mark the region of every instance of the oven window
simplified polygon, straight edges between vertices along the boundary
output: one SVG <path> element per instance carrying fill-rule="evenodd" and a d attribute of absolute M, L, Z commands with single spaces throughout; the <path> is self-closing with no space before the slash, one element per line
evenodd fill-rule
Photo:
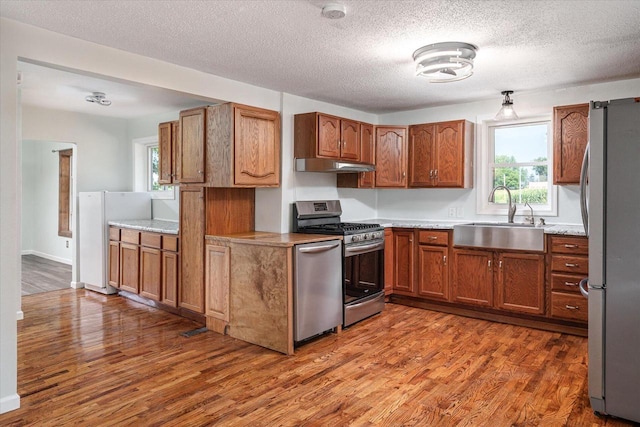
<path fill-rule="evenodd" d="M 384 289 L 383 279 L 384 275 L 383 269 L 384 265 L 384 250 L 376 250 L 376 251 L 344 258 L 345 290 L 345 305 L 378 292 Z"/>

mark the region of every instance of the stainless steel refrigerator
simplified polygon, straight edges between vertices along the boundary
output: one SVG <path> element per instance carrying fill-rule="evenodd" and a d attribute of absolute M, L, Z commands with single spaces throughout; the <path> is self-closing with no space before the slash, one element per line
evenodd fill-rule
<path fill-rule="evenodd" d="M 589 144 L 583 167 L 583 217 L 589 238 L 589 278 L 581 282 L 581 289 L 588 298 L 589 320 L 588 343 L 588 379 L 591 406 L 595 412 L 640 422 L 640 103 L 640 99 L 629 98 L 604 102 L 591 102 L 589 121 Z"/>

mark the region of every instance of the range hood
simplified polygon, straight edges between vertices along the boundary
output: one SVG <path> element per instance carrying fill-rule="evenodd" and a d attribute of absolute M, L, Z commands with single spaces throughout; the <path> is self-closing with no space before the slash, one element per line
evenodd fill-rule
<path fill-rule="evenodd" d="M 345 173 L 370 172 L 375 170 L 375 165 L 360 163 L 351 163 L 332 159 L 310 158 L 295 158 L 295 170 L 303 172 L 322 172 Z"/>

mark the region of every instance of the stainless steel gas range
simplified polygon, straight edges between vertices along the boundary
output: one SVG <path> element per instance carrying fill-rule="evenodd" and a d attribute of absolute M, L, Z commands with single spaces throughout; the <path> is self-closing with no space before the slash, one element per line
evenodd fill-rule
<path fill-rule="evenodd" d="M 343 250 L 342 265 L 335 268 L 342 268 L 343 284 L 343 326 L 347 327 L 365 318 L 381 312 L 384 308 L 384 229 L 378 224 L 356 223 L 345 223 L 340 220 L 342 212 L 339 200 L 327 200 L 323 201 L 298 201 L 293 204 L 293 232 L 334 235 L 343 235 Z"/>

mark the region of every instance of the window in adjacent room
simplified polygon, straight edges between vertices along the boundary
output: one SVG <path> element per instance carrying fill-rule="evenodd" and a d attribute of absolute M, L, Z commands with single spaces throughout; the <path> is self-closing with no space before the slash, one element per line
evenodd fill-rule
<path fill-rule="evenodd" d="M 152 198 L 157 199 L 175 199 L 174 187 L 171 185 L 165 185 L 159 184 L 159 169 L 160 165 L 159 158 L 159 147 L 157 137 L 153 137 L 134 139 L 134 191 L 146 191 L 151 193 Z"/>
<path fill-rule="evenodd" d="M 529 207 L 523 207 L 526 201 L 532 206 L 536 215 L 557 215 L 556 192 L 552 182 L 552 132 L 550 119 L 539 119 L 505 123 L 495 122 L 485 123 L 482 153 L 478 207 L 480 213 L 495 214 L 507 214 L 508 199 L 507 191 L 502 189 L 496 191 L 494 203 L 487 200 L 493 187 L 504 185 L 510 190 L 513 202 L 518 205 L 517 215 L 530 215 Z"/>

